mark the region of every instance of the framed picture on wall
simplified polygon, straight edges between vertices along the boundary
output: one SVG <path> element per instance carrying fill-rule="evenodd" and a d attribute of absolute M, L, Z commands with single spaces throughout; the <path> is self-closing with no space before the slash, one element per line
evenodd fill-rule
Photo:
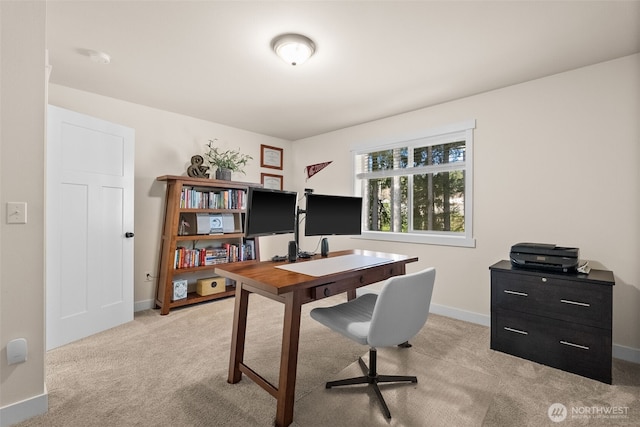
<path fill-rule="evenodd" d="M 280 190 L 283 190 L 283 176 L 281 175 L 262 173 L 261 176 L 261 182 L 264 188 Z"/>
<path fill-rule="evenodd" d="M 260 166 L 263 167 L 276 169 L 283 170 L 283 149 L 281 148 L 265 145 L 261 144 L 261 162 Z"/>

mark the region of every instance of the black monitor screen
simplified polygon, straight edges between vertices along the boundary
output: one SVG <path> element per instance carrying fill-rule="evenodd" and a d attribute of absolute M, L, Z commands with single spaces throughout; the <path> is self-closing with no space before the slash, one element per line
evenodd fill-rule
<path fill-rule="evenodd" d="M 246 237 L 253 237 L 280 234 L 295 232 L 296 218 L 297 193 L 257 187 L 249 187 L 247 201 L 247 209 L 245 227 L 245 233 Z"/>
<path fill-rule="evenodd" d="M 362 197 L 322 195 L 310 193 L 306 197 L 305 236 L 338 235 L 356 235 L 361 234 Z"/>

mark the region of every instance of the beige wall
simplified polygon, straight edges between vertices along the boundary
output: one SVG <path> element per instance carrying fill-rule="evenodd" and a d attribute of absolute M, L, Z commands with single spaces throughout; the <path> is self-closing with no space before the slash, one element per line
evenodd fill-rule
<path fill-rule="evenodd" d="M 0 349 L 0 407 L 45 393 L 44 353 L 44 183 L 45 85 L 45 2 L 0 2 L 1 81 L 0 92 L 0 136 L 1 140 L 0 161 Z M 17 338 L 27 338 L 28 358 L 26 362 L 8 366 L 6 354 L 6 343 Z M 27 202 L 27 224 L 6 224 L 6 202 Z"/>
<path fill-rule="evenodd" d="M 147 272 L 157 275 L 161 227 L 163 219 L 165 183 L 156 181 L 157 176 L 168 175 L 185 175 L 192 155 L 203 154 L 207 140 L 218 138 L 223 148 L 238 149 L 253 157 L 245 170 L 246 175 L 234 173 L 232 178 L 239 181 L 260 182 L 260 173 L 275 173 L 260 167 L 260 144 L 284 148 L 284 175 L 292 171 L 291 142 L 181 115 L 57 85 L 51 84 L 49 88 L 49 103 L 55 105 L 135 129 L 135 231 L 134 300 L 138 308 L 148 308 L 155 295 L 156 282 L 145 281 Z M 260 242 L 263 257 L 275 251 L 286 251 L 286 242 L 279 245 L 273 245 L 277 238 L 267 238 Z M 52 81 L 56 72 L 55 67 L 52 71 Z M 284 186 L 291 185 L 285 179 Z"/>
<path fill-rule="evenodd" d="M 360 247 L 418 255 L 421 260 L 411 270 L 434 265 L 438 271 L 433 303 L 440 306 L 483 315 L 487 322 L 490 313 L 489 266 L 500 259 L 508 259 L 509 246 L 518 242 L 542 242 L 579 247 L 581 258 L 592 260 L 595 266 L 614 271 L 616 282 L 614 293 L 614 344 L 640 350 L 640 246 L 639 242 L 640 192 L 640 55 L 635 55 L 405 114 L 299 141 L 294 144 L 294 170 L 299 171 L 304 165 L 333 160 L 329 167 L 298 188 L 309 187 L 320 193 L 350 194 L 352 190 L 350 147 L 391 140 L 395 137 L 470 119 L 476 119 L 474 138 L 474 226 L 475 248 L 464 248 L 331 238 L 332 247 Z M 312 249 L 316 242 L 305 240 L 305 245 Z"/>

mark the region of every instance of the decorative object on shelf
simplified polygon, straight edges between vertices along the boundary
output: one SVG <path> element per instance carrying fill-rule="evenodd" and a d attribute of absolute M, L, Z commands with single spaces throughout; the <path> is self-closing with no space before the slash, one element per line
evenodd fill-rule
<path fill-rule="evenodd" d="M 209 167 L 204 165 L 204 158 L 199 155 L 195 155 L 191 157 L 191 165 L 187 168 L 187 172 L 188 176 L 192 177 L 201 178 L 209 178 L 209 174 L 207 172 L 209 169 Z"/>
<path fill-rule="evenodd" d="M 181 218 L 178 234 L 179 235 L 188 235 L 189 233 L 187 229 L 188 228 L 190 228 L 190 223 L 185 220 Z"/>
<path fill-rule="evenodd" d="M 274 174 L 261 173 L 261 184 L 263 184 L 264 188 L 274 189 L 279 190 L 283 190 L 283 176 Z"/>
<path fill-rule="evenodd" d="M 306 166 L 305 171 L 307 176 L 306 180 L 310 179 L 313 176 L 332 163 L 332 161 L 328 161 L 328 162 L 319 163 Z"/>
<path fill-rule="evenodd" d="M 216 179 L 225 180 L 231 180 L 231 172 L 239 172 L 244 174 L 244 168 L 248 162 L 248 161 L 253 159 L 251 156 L 240 153 L 239 149 L 222 151 L 220 148 L 215 146 L 217 139 L 209 140 L 207 144 L 208 149 L 205 153 L 205 158 L 210 165 L 217 167 L 215 175 Z"/>
<path fill-rule="evenodd" d="M 201 296 L 205 296 L 222 292 L 226 291 L 226 279 L 221 277 L 213 277 L 209 278 L 197 279 L 197 286 L 196 290 L 197 294 Z"/>
<path fill-rule="evenodd" d="M 232 171 L 231 169 L 221 168 L 217 168 L 215 174 L 215 178 L 219 180 L 225 180 L 230 181 L 232 177 Z"/>
<path fill-rule="evenodd" d="M 261 167 L 271 168 L 276 169 L 283 170 L 283 149 L 281 148 L 265 145 L 261 144 Z"/>
<path fill-rule="evenodd" d="M 173 301 L 177 301 L 179 300 L 186 299 L 187 297 L 188 283 L 186 279 L 179 280 L 173 280 Z"/>

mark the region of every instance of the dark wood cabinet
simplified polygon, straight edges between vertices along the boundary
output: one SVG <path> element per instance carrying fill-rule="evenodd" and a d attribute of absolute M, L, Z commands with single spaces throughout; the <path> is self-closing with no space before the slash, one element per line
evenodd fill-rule
<path fill-rule="evenodd" d="M 559 273 L 536 270 L 530 270 L 513 267 L 508 261 L 500 261 L 490 267 L 491 275 L 491 349 L 503 352 L 607 383 L 611 384 L 612 342 L 612 291 L 615 283 L 612 271 L 592 269 L 589 274 L 575 273 Z"/>

